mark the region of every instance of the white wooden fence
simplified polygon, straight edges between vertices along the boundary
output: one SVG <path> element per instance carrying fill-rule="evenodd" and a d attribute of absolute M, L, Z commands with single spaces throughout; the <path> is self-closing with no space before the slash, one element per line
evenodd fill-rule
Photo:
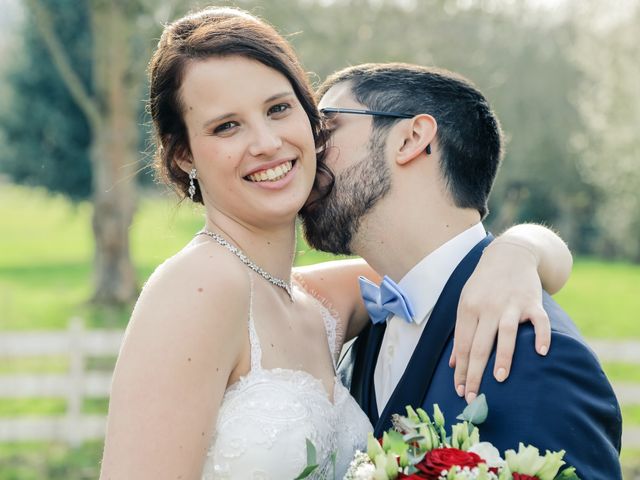
<path fill-rule="evenodd" d="M 85 415 L 82 411 L 84 397 L 109 397 L 111 372 L 86 371 L 87 357 L 110 356 L 117 355 L 124 334 L 124 330 L 86 330 L 81 319 L 76 318 L 71 320 L 67 331 L 51 332 L 0 333 L 0 362 L 6 358 L 61 356 L 67 356 L 69 360 L 69 371 L 64 374 L 0 374 L 0 398 L 66 398 L 67 408 L 65 416 L 43 417 L 14 417 L 0 420 L 0 442 L 30 440 L 64 440 L 73 445 L 77 445 L 88 439 L 103 438 L 105 431 L 105 417 L 101 415 Z"/>
<path fill-rule="evenodd" d="M 86 370 L 87 357 L 110 356 L 117 355 L 124 334 L 124 330 L 105 330 L 85 329 L 83 322 L 77 318 L 71 320 L 67 331 L 14 333 L 0 332 L 0 362 L 7 358 L 58 356 L 63 355 L 69 358 L 69 371 L 64 374 L 0 374 L 0 398 L 65 398 L 67 405 L 66 415 L 47 417 L 14 417 L 0 420 L 0 442 L 31 440 L 63 440 L 72 445 L 77 445 L 88 439 L 98 439 L 104 437 L 106 421 L 104 415 L 86 415 L 82 411 L 84 397 L 109 397 L 111 373 Z M 603 362 L 616 362 L 640 365 L 640 342 L 591 340 L 590 344 Z M 621 404 L 626 405 L 640 404 L 640 384 L 628 383 L 615 383 L 614 388 Z M 623 445 L 627 447 L 640 448 L 640 427 L 624 426 Z"/>

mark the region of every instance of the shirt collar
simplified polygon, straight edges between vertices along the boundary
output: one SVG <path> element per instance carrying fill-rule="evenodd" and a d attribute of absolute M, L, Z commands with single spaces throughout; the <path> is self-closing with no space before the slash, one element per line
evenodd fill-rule
<path fill-rule="evenodd" d="M 442 292 L 447 281 L 457 266 L 475 245 L 487 236 L 483 224 L 480 222 L 456 236 L 428 255 L 417 264 L 400 280 L 399 285 L 412 304 L 414 311 L 415 323 L 419 325 L 429 316 Z"/>

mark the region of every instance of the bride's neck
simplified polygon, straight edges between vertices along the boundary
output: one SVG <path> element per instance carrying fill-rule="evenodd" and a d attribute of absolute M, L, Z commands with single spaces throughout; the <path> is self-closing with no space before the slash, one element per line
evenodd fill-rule
<path fill-rule="evenodd" d="M 232 244 L 238 248 L 256 264 L 275 277 L 286 279 L 290 278 L 295 253 L 296 241 L 296 235 L 295 222 L 290 225 L 275 228 L 263 229 L 233 221 L 217 218 L 213 219 L 207 216 L 205 228 L 220 235 Z"/>

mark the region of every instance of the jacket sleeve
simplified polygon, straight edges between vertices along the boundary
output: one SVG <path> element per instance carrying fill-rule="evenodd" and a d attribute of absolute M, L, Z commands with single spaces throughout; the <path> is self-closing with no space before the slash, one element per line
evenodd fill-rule
<path fill-rule="evenodd" d="M 531 325 L 521 325 L 509 379 L 500 384 L 485 374 L 484 380 L 489 410 L 486 433 L 493 437 L 484 439 L 498 443 L 510 437 L 508 448 L 517 449 L 517 441 L 540 448 L 542 454 L 547 449 L 553 451 L 565 450 L 564 462 L 575 467 L 579 477 L 583 480 L 613 480 L 622 478 L 619 456 L 621 442 L 622 424 L 620 408 L 612 388 L 601 367 L 596 356 L 580 337 L 570 332 L 552 331 L 551 349 L 545 358 L 532 351 L 535 337 Z M 485 425 L 481 425 L 480 430 L 482 439 Z"/>

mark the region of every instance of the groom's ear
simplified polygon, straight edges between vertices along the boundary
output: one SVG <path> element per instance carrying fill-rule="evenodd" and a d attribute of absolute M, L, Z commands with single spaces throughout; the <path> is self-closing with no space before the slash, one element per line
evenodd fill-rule
<path fill-rule="evenodd" d="M 431 144 L 434 140 L 437 130 L 437 122 L 433 116 L 426 114 L 419 114 L 409 120 L 400 131 L 401 137 L 400 145 L 396 153 L 396 162 L 400 165 L 405 165 L 425 152 L 431 154 Z"/>

